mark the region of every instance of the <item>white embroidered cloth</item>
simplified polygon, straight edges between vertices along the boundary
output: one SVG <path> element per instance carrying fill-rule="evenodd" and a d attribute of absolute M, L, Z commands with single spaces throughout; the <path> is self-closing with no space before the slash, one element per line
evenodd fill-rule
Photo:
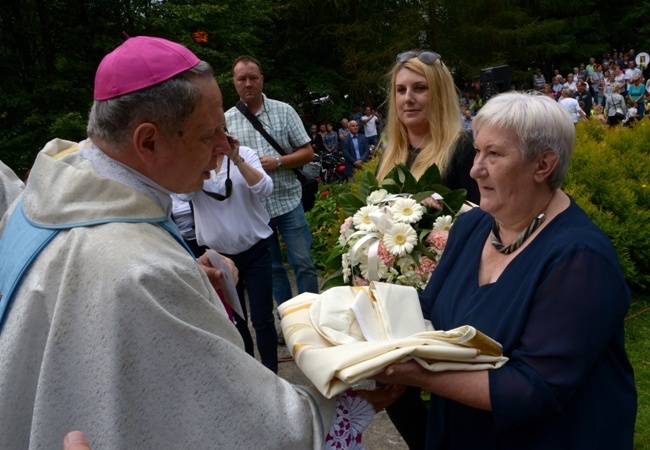
<path fill-rule="evenodd" d="M 278 309 L 282 317 L 281 325 L 287 344 L 298 366 L 325 397 L 329 398 L 347 389 L 353 384 L 379 373 L 388 365 L 413 359 L 430 371 L 495 369 L 501 367 L 508 359 L 502 355 L 502 345 L 468 325 L 446 331 L 435 331 L 430 322 L 423 318 L 416 289 L 409 287 L 377 282 L 372 282 L 369 287 L 334 287 L 320 294 L 304 293 L 282 304 Z"/>

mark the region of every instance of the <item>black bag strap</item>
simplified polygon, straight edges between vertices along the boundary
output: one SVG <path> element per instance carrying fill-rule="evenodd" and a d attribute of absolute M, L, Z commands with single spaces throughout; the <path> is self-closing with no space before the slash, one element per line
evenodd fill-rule
<path fill-rule="evenodd" d="M 279 144 L 275 140 L 263 127 L 261 123 L 257 118 L 243 102 L 240 100 L 236 103 L 236 107 L 252 125 L 272 146 L 276 151 L 282 155 L 286 155 L 287 154 Z M 304 182 L 304 176 L 300 170 L 293 168 L 294 172 L 299 181 Z"/>

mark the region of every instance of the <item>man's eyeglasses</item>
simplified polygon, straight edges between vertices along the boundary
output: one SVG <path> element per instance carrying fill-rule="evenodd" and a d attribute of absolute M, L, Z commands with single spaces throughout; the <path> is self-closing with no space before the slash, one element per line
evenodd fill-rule
<path fill-rule="evenodd" d="M 212 192 L 208 191 L 204 189 L 202 190 L 205 194 L 214 199 L 218 201 L 222 201 L 230 197 L 232 190 L 232 181 L 230 178 L 230 160 L 228 157 L 227 168 L 227 178 L 225 184 L 226 191 L 225 195 Z"/>
<path fill-rule="evenodd" d="M 430 65 L 435 64 L 433 63 L 442 57 L 438 54 L 431 51 L 407 51 L 401 53 L 397 55 L 396 60 L 399 63 L 403 63 L 417 56 L 421 62 L 425 64 Z"/>

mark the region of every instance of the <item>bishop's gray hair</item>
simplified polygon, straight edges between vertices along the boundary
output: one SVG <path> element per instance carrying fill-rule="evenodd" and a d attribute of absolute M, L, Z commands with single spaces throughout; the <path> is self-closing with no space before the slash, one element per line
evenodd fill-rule
<path fill-rule="evenodd" d="M 153 122 L 168 136 L 178 133 L 184 122 L 196 108 L 201 96 L 195 80 L 214 76 L 213 70 L 207 62 L 201 61 L 194 67 L 156 85 L 114 98 L 101 101 L 94 101 L 87 126 L 87 133 L 90 138 L 96 137 L 106 142 L 114 151 L 127 144 L 131 138 L 134 127 L 146 122 Z"/>

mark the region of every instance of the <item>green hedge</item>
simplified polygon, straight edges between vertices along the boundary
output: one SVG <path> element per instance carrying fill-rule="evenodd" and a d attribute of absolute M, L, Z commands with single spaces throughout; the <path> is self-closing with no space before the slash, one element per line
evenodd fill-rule
<path fill-rule="evenodd" d="M 592 121 L 581 121 L 577 127 L 577 143 L 563 188 L 586 211 L 589 216 L 611 239 L 616 249 L 629 287 L 638 292 L 648 292 L 650 284 L 650 120 L 644 120 L 633 128 L 619 127 L 611 129 Z M 323 270 L 330 251 L 338 243 L 339 227 L 345 218 L 338 195 L 349 191 L 356 192 L 359 183 L 321 185 L 322 196 L 317 200 L 316 205 L 307 215 L 313 234 L 313 253 L 317 267 Z M 367 164 L 367 169 L 374 172 L 376 160 Z"/>
<path fill-rule="evenodd" d="M 650 120 L 644 120 L 633 128 L 623 127 L 608 128 L 593 121 L 584 121 L 578 124 L 576 146 L 563 189 L 584 209 L 592 220 L 609 236 L 615 247 L 628 284 L 634 290 L 639 292 L 647 291 L 650 285 Z"/>

